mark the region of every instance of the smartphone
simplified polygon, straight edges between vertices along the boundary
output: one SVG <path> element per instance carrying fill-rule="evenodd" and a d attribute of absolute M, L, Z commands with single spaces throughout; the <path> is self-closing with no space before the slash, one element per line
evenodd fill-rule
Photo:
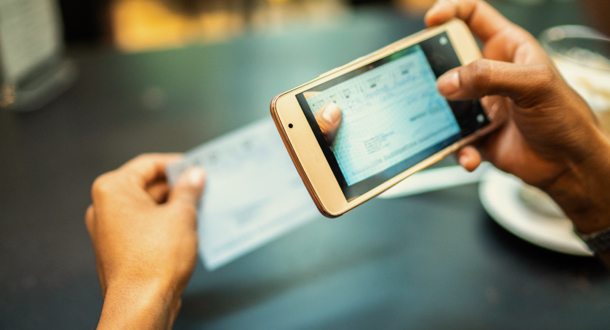
<path fill-rule="evenodd" d="M 337 217 L 381 193 L 416 172 L 434 163 L 494 129 L 496 125 L 489 120 L 479 100 L 459 101 L 448 101 L 439 94 L 436 85 L 437 78 L 449 70 L 481 58 L 481 53 L 468 27 L 461 20 L 453 20 L 442 25 L 418 33 L 328 72 L 309 82 L 276 96 L 271 103 L 271 114 L 286 147 L 303 181 L 320 212 L 327 217 Z M 331 140 L 316 122 L 316 114 L 330 103 L 336 104 L 341 110 L 341 122 Z"/>

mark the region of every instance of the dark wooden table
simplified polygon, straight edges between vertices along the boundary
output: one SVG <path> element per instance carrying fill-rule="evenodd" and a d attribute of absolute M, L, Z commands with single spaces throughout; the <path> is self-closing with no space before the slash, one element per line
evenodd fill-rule
<path fill-rule="evenodd" d="M 74 88 L 38 112 L 23 114 L 0 112 L 0 329 L 79 329 L 95 327 L 102 305 L 92 249 L 84 224 L 83 215 L 90 202 L 89 189 L 95 177 L 144 152 L 184 151 L 267 115 L 272 96 L 346 62 L 423 28 L 421 19 L 409 19 L 382 8 L 361 12 L 329 25 L 295 28 L 279 33 L 252 33 L 228 43 L 129 55 L 107 50 L 81 50 L 72 52 L 81 72 Z M 199 264 L 185 294 L 182 311 L 176 323 L 176 329 L 363 329 L 606 329 L 610 327 L 610 277 L 595 259 L 565 256 L 527 244 L 497 226 L 480 205 L 475 184 L 396 200 L 373 200 L 340 219 L 317 220 L 216 271 L 208 272 Z M 548 26 L 586 21 L 576 2 L 551 1 L 535 7 L 522 7 L 506 2 L 497 3 L 502 12 L 537 35 Z"/>

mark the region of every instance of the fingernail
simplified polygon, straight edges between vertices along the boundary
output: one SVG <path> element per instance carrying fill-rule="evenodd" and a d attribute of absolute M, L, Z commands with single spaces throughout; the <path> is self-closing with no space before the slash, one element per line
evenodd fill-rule
<path fill-rule="evenodd" d="M 444 74 L 440 77 L 437 82 L 437 86 L 439 91 L 442 95 L 449 95 L 453 94 L 459 90 L 460 86 L 460 82 L 459 71 L 455 71 Z"/>
<path fill-rule="evenodd" d="M 443 6 L 452 5 L 450 1 L 439 0 L 428 10 L 425 16 L 426 21 L 427 20 L 431 17 L 437 14 L 441 10 Z"/>
<path fill-rule="evenodd" d="M 498 110 L 500 106 L 500 101 L 499 101 L 495 103 L 494 103 L 487 114 L 488 117 L 490 121 L 495 121 Z"/>
<path fill-rule="evenodd" d="M 188 181 L 190 185 L 195 186 L 199 186 L 204 183 L 203 182 L 205 177 L 205 172 L 202 168 L 198 167 L 195 167 L 188 170 L 189 171 L 187 175 Z"/>
<path fill-rule="evenodd" d="M 467 165 L 469 160 L 467 156 L 460 156 L 458 160 L 459 164 L 464 168 L 466 168 Z"/>
<path fill-rule="evenodd" d="M 326 107 L 323 114 L 322 115 L 325 120 L 329 122 L 329 123 L 336 124 L 341 117 L 341 111 L 337 104 L 333 103 L 329 103 Z"/>
<path fill-rule="evenodd" d="M 431 16 L 435 14 L 439 10 L 441 2 L 436 2 L 427 12 L 425 15 L 425 17 L 426 19 Z"/>

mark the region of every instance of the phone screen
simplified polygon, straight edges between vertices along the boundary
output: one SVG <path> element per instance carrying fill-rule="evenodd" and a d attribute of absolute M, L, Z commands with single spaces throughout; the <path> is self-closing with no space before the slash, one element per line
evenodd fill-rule
<path fill-rule="evenodd" d="M 360 196 L 386 181 L 490 123 L 478 100 L 449 102 L 438 93 L 435 80 L 445 72 L 461 65 L 445 31 L 433 37 L 404 49 L 301 93 L 296 96 L 347 200 Z M 336 103 L 342 111 L 342 120 L 334 139 L 329 142 L 322 133 L 314 116 L 329 103 Z"/>

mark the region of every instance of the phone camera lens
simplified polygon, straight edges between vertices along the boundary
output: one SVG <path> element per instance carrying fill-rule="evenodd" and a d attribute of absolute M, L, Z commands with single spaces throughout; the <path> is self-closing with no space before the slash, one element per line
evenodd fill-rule
<path fill-rule="evenodd" d="M 293 128 L 293 124 L 291 122 L 288 126 L 289 128 Z"/>

